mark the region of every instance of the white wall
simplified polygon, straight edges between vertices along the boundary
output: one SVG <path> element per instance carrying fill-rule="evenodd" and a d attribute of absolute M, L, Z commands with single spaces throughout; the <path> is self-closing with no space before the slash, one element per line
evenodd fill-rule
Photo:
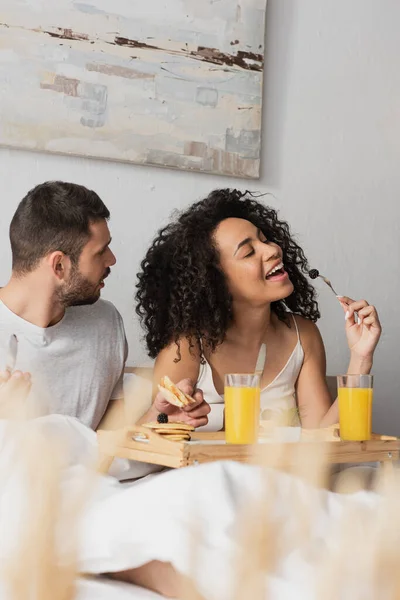
<path fill-rule="evenodd" d="M 173 209 L 184 207 L 218 186 L 239 186 L 273 193 L 269 200 L 289 220 L 308 254 L 312 265 L 331 278 L 340 293 L 357 298 L 364 297 L 379 307 L 384 329 L 374 368 L 376 376 L 375 430 L 400 433 L 399 349 L 400 319 L 397 308 L 400 291 L 398 273 L 400 253 L 399 208 L 400 176 L 400 2 L 396 0 L 268 0 L 267 26 L 263 175 L 259 182 L 236 181 L 232 179 L 64 157 L 40 155 L 0 149 L 0 179 L 3 184 L 0 232 L 0 284 L 4 283 L 9 275 L 10 257 L 7 235 L 8 225 L 19 200 L 34 185 L 47 179 L 62 179 L 84 184 L 98 191 L 112 212 L 113 249 L 119 260 L 106 286 L 105 297 L 112 300 L 123 314 L 131 348 L 130 363 L 145 364 L 146 359 L 133 309 L 134 280 L 138 265 L 155 230 L 166 220 Z M 347 354 L 342 310 L 329 290 L 319 285 L 323 317 L 320 324 L 327 348 L 329 372 L 334 374 L 346 368 Z"/>

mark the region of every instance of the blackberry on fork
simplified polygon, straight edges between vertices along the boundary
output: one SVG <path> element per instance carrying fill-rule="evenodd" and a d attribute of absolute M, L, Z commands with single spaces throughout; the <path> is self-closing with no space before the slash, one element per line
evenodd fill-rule
<path fill-rule="evenodd" d="M 309 274 L 309 277 L 313 280 L 317 279 L 319 276 L 320 275 L 318 270 L 316 269 L 311 269 L 308 274 Z"/>

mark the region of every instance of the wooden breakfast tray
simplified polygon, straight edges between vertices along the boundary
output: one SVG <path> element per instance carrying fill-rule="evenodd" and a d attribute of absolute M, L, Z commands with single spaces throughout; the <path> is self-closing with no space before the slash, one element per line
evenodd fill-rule
<path fill-rule="evenodd" d="M 222 460 L 230 460 L 243 463 L 260 464 L 267 466 L 277 466 L 277 455 L 281 466 L 294 468 L 305 454 L 301 452 L 306 448 L 309 456 L 321 452 L 322 446 L 325 454 L 325 462 L 333 464 L 378 462 L 387 464 L 400 459 L 400 438 L 373 434 L 371 441 L 361 442 L 346 442 L 339 439 L 337 426 L 318 430 L 302 430 L 301 442 L 276 442 L 269 438 L 261 438 L 259 443 L 254 445 L 234 445 L 225 443 L 223 432 L 212 433 L 198 432 L 193 434 L 191 442 L 177 442 L 168 440 L 145 427 L 134 426 L 115 431 L 97 431 L 100 453 L 99 467 L 100 472 L 107 472 L 115 456 L 128 459 L 173 468 L 179 468 Z"/>

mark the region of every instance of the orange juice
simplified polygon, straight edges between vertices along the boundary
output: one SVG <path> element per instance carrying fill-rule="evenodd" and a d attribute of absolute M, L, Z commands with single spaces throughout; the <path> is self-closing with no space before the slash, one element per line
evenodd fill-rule
<path fill-rule="evenodd" d="M 360 441 L 369 440 L 371 436 L 372 407 L 373 393 L 373 388 L 361 388 L 339 387 L 338 392 L 340 432 L 341 439 L 351 441 Z"/>
<path fill-rule="evenodd" d="M 260 398 L 260 388 L 256 387 L 234 387 L 226 386 L 224 391 L 225 411 L 225 438 L 228 443 L 239 444 L 252 444 L 257 442 L 259 426 Z"/>

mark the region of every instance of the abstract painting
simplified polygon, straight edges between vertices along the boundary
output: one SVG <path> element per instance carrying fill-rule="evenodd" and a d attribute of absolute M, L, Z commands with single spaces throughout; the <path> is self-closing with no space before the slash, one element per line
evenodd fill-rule
<path fill-rule="evenodd" d="M 35 150 L 251 178 L 259 177 L 261 141 L 262 81 L 263 72 L 266 0 L 1 0 L 0 19 L 0 145 Z"/>

